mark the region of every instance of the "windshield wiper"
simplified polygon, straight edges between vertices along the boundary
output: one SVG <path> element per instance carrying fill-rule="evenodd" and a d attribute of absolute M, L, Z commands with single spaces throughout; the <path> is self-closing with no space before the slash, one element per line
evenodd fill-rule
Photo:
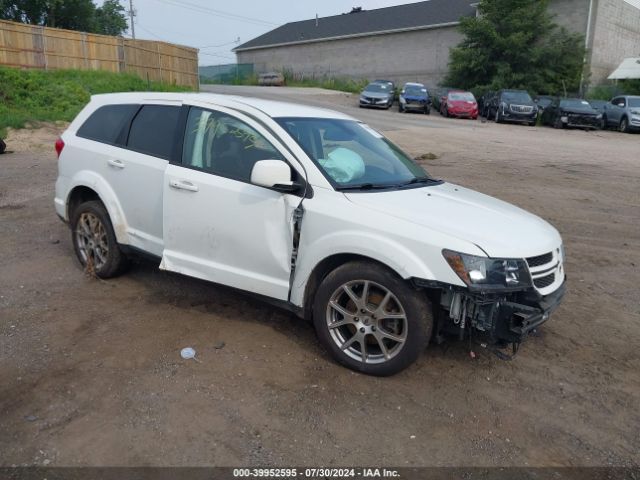
<path fill-rule="evenodd" d="M 439 183 L 442 181 L 440 180 L 429 177 L 415 177 L 409 181 L 398 186 L 401 187 L 408 186 L 417 184 L 422 183 Z"/>
<path fill-rule="evenodd" d="M 393 188 L 397 185 L 365 183 L 361 183 L 363 184 L 347 185 L 335 187 L 337 191 L 352 190 L 363 190 L 384 189 Z"/>

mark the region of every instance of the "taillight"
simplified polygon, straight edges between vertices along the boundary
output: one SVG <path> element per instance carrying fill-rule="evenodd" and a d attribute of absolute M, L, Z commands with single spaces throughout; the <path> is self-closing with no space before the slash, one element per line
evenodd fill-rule
<path fill-rule="evenodd" d="M 55 143 L 55 148 L 58 158 L 59 158 L 63 150 L 65 145 L 64 141 L 60 138 L 58 138 Z"/>

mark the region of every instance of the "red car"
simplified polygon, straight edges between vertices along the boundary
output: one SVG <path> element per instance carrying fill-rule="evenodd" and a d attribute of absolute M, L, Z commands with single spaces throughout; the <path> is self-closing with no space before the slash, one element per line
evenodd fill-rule
<path fill-rule="evenodd" d="M 450 91 L 446 97 L 442 97 L 440 113 L 447 117 L 471 118 L 471 119 L 476 120 L 479 114 L 477 101 L 471 92 L 457 91 Z"/>

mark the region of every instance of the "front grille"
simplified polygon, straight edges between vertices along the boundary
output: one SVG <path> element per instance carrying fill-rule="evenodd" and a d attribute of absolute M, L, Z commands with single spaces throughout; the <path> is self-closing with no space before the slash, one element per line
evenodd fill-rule
<path fill-rule="evenodd" d="M 569 123 L 573 125 L 592 125 L 596 123 L 596 119 L 594 115 L 587 115 L 572 114 L 568 115 Z"/>
<path fill-rule="evenodd" d="M 533 110 L 533 106 L 519 105 L 510 105 L 511 112 L 512 111 L 516 113 L 531 113 Z"/>
<path fill-rule="evenodd" d="M 526 260 L 530 268 L 545 265 L 549 263 L 553 260 L 553 255 L 551 251 L 549 253 L 534 257 L 528 258 Z"/>
<path fill-rule="evenodd" d="M 554 283 L 555 279 L 555 273 L 552 273 L 546 276 L 534 279 L 534 285 L 538 288 L 544 288 Z"/>

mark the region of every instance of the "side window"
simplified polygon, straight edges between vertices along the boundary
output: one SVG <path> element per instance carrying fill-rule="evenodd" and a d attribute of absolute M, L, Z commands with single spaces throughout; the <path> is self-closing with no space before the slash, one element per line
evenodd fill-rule
<path fill-rule="evenodd" d="M 188 118 L 184 143 L 182 165 L 204 170 L 217 175 L 242 181 L 250 182 L 252 168 L 258 160 L 284 160 L 283 156 L 259 133 L 247 124 L 231 116 L 218 112 L 214 112 L 197 108 L 191 108 Z"/>
<path fill-rule="evenodd" d="M 104 143 L 115 145 L 121 133 L 132 117 L 138 109 L 140 105 L 123 104 L 125 105 L 109 105 L 98 108 L 84 123 L 77 131 L 77 136 L 88 139 Z"/>
<path fill-rule="evenodd" d="M 170 159 L 173 150 L 174 140 L 180 112 L 180 107 L 176 106 L 154 105 L 144 105 L 133 120 L 129 134 L 127 144 L 127 148 L 139 152 L 164 159 Z"/>

